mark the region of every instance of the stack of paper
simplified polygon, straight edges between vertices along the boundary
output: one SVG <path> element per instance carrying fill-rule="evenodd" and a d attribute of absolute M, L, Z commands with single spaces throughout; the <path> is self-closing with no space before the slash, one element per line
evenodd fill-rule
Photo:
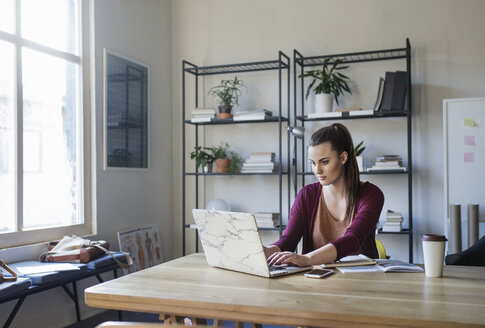
<path fill-rule="evenodd" d="M 275 156 L 275 152 L 253 152 L 243 165 L 240 173 L 270 173 L 274 171 L 275 167 L 275 161 L 274 163 Z"/>
<path fill-rule="evenodd" d="M 210 122 L 214 117 L 215 119 L 216 111 L 214 108 L 196 108 L 192 111 L 191 116 L 191 121 L 192 123 L 201 122 Z"/>
<path fill-rule="evenodd" d="M 268 117 L 272 116 L 272 112 L 268 110 L 264 109 L 263 109 L 258 110 L 238 111 L 233 112 L 233 120 L 236 121 L 241 121 L 260 120 L 264 120 Z"/>
<path fill-rule="evenodd" d="M 383 155 L 376 158 L 376 162 L 375 163 L 372 167 L 367 169 L 368 172 L 377 171 L 404 171 L 407 169 L 406 168 L 402 166 L 402 157 L 398 155 Z"/>
<path fill-rule="evenodd" d="M 386 222 L 383 224 L 382 229 L 383 232 L 398 232 L 402 231 L 402 224 L 403 218 L 401 214 L 402 213 L 391 211 L 393 210 L 388 210 L 386 214 Z"/>
<path fill-rule="evenodd" d="M 254 214 L 258 228 L 266 227 L 273 228 L 273 227 L 277 227 L 279 222 L 279 213 L 265 212 L 258 212 Z"/>

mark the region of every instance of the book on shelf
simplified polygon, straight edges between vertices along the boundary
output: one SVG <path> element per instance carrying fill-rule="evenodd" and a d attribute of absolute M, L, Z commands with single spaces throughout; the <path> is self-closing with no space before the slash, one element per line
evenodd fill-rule
<path fill-rule="evenodd" d="M 384 84 L 382 101 L 380 105 L 380 110 L 385 111 L 397 110 L 396 111 L 404 110 L 407 88 L 407 72 L 403 71 L 398 71 L 394 72 L 386 72 Z"/>
<path fill-rule="evenodd" d="M 377 157 L 376 156 L 376 161 L 391 161 L 402 160 L 402 157 L 399 155 L 382 155 Z"/>
<path fill-rule="evenodd" d="M 359 107 L 348 107 L 346 108 L 339 108 L 335 109 L 335 112 L 348 112 L 355 111 L 359 111 L 362 109 Z"/>
<path fill-rule="evenodd" d="M 193 123 L 207 122 L 211 122 L 213 117 L 209 116 L 203 116 L 199 117 L 192 117 L 190 121 Z"/>
<path fill-rule="evenodd" d="M 406 167 L 374 167 L 374 166 L 370 168 L 367 168 L 367 172 L 372 172 L 387 171 L 391 171 L 406 172 Z"/>
<path fill-rule="evenodd" d="M 378 272 L 424 272 L 423 268 L 419 266 L 402 261 L 396 260 L 380 259 L 376 259 L 376 264 L 371 266 L 365 266 L 343 267 L 336 268 L 343 273 L 355 273 Z"/>
<path fill-rule="evenodd" d="M 324 113 L 309 113 L 306 115 L 308 119 L 319 118 L 325 118 L 338 117 L 342 117 L 342 112 L 326 112 Z"/>
<path fill-rule="evenodd" d="M 402 223 L 400 222 L 385 222 L 382 227 L 382 232 L 398 232 L 402 231 Z"/>
<path fill-rule="evenodd" d="M 263 168 L 265 169 L 253 168 L 242 168 L 241 171 L 241 173 L 272 173 L 276 170 L 275 169 L 271 169 Z"/>
<path fill-rule="evenodd" d="M 378 166 L 402 166 L 402 160 L 388 160 L 384 161 L 376 161 L 375 165 Z"/>
<path fill-rule="evenodd" d="M 384 78 L 380 77 L 379 80 L 377 96 L 376 102 L 375 102 L 373 110 L 375 111 L 379 111 L 382 100 L 383 95 L 384 83 L 385 82 Z"/>
<path fill-rule="evenodd" d="M 197 115 L 215 115 L 216 113 L 216 109 L 214 108 L 194 108 L 192 111 L 192 116 Z"/>
<path fill-rule="evenodd" d="M 348 112 L 349 116 L 361 116 L 374 115 L 374 110 L 370 109 L 371 110 L 362 110 L 350 111 Z"/>
<path fill-rule="evenodd" d="M 363 254 L 360 254 L 356 255 L 352 255 L 344 257 L 337 261 L 330 263 L 321 265 L 322 268 L 342 267 L 349 266 L 359 266 L 372 265 L 376 263 L 376 261 L 375 260 L 370 258 Z"/>
<path fill-rule="evenodd" d="M 400 218 L 401 222 L 403 218 L 401 213 L 400 212 L 396 212 L 389 209 L 388 209 L 385 216 L 388 221 L 391 220 L 399 220 Z"/>
<path fill-rule="evenodd" d="M 233 120 L 236 121 L 259 120 L 264 120 L 268 117 L 272 117 L 272 112 L 268 110 L 264 109 L 259 109 L 261 110 L 255 110 L 239 111 L 233 112 Z"/>

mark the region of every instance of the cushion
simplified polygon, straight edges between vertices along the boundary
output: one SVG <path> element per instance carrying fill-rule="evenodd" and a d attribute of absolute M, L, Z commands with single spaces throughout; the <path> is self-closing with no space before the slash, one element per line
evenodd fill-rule
<path fill-rule="evenodd" d="M 92 269 L 96 269 L 111 265 L 116 264 L 116 262 L 110 255 L 106 254 L 98 258 L 87 263 L 88 268 L 92 270 Z M 127 263 L 127 261 L 126 256 L 124 252 L 113 252 L 112 255 L 119 261 L 125 264 Z"/>
<path fill-rule="evenodd" d="M 15 281 L 11 282 L 6 282 L 0 283 L 0 299 L 11 295 L 20 292 L 29 288 L 31 284 L 30 280 L 27 278 L 19 278 Z"/>
<path fill-rule="evenodd" d="M 33 274 L 29 274 L 22 277 L 28 277 L 33 285 L 40 285 L 64 279 L 74 277 L 82 273 L 86 272 L 88 268 L 86 264 L 76 263 L 71 263 L 75 266 L 79 268 L 79 270 L 65 271 L 55 271 L 39 273 Z M 36 261 L 24 261 L 22 262 L 13 263 L 9 266 L 14 269 L 20 276 L 21 274 L 18 268 L 23 267 L 43 267 L 55 265 L 61 263 L 48 263 Z"/>

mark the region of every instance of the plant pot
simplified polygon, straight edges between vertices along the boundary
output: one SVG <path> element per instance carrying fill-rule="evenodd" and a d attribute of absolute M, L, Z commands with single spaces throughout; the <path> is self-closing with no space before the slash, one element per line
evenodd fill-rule
<path fill-rule="evenodd" d="M 208 163 L 202 167 L 202 169 L 203 173 L 210 173 L 212 172 L 213 164 L 211 161 L 210 163 Z"/>
<path fill-rule="evenodd" d="M 332 112 L 333 106 L 333 102 L 334 98 L 332 94 L 316 94 L 315 97 L 315 113 L 321 113 Z"/>
<path fill-rule="evenodd" d="M 364 170 L 363 160 L 363 156 L 356 156 L 356 158 L 358 166 L 359 172 L 363 172 Z"/>
<path fill-rule="evenodd" d="M 230 105 L 222 105 L 218 106 L 219 111 L 218 116 L 219 119 L 229 119 L 233 117 L 232 112 L 231 114 L 232 108 L 232 106 Z"/>
<path fill-rule="evenodd" d="M 216 159 L 216 172 L 219 173 L 227 173 L 229 172 L 230 164 L 230 159 Z"/>

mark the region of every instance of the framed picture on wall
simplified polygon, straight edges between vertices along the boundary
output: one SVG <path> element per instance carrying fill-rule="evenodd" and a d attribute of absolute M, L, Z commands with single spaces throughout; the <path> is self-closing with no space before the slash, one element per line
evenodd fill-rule
<path fill-rule="evenodd" d="M 104 49 L 104 155 L 105 169 L 114 168 L 148 169 L 149 159 L 148 121 L 148 92 L 149 70 L 148 66 Z"/>

